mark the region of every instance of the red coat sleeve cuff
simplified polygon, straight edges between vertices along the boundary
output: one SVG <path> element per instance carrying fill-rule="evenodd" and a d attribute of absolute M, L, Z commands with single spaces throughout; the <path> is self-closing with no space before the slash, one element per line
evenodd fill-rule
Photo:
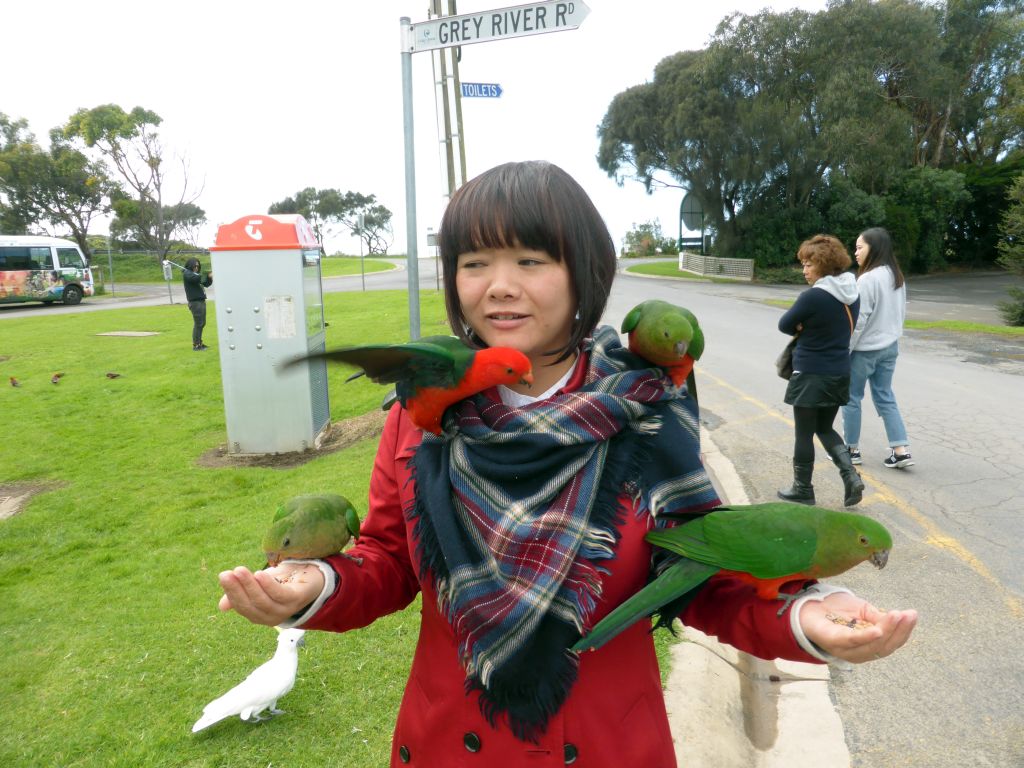
<path fill-rule="evenodd" d="M 791 605 L 778 615 L 783 602 L 758 598 L 754 587 L 731 577 L 719 575 L 712 578 L 679 617 L 682 622 L 754 656 L 769 660 L 777 658 L 808 663 L 823 663 L 800 646 L 791 629 L 789 612 L 793 609 Z M 795 593 L 811 582 L 795 581 L 783 585 L 781 592 Z"/>

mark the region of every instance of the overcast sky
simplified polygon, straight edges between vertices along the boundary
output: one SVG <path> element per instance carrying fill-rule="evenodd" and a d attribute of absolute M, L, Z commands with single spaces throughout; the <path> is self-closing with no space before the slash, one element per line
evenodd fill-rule
<path fill-rule="evenodd" d="M 217 225 L 267 210 L 268 206 L 308 186 L 372 194 L 395 214 L 392 253 L 406 252 L 406 214 L 399 18 L 427 21 L 428 0 L 373 0 L 367 2 L 188 0 L 160 4 L 110 0 L 4 3 L 4 63 L 0 69 L 0 112 L 26 120 L 39 141 L 77 110 L 114 102 L 126 110 L 142 105 L 164 118 L 159 133 L 168 149 L 188 159 L 192 183 L 205 185 L 198 201 L 210 220 L 200 245 L 212 245 Z M 638 181 L 619 186 L 596 165 L 597 127 L 615 94 L 651 79 L 657 62 L 677 51 L 704 48 L 720 19 L 733 10 L 751 14 L 763 8 L 823 10 L 826 0 L 726 0 L 722 3 L 687 0 L 585 0 L 591 11 L 578 29 L 463 46 L 460 72 L 462 81 L 500 84 L 501 98 L 464 98 L 463 116 L 469 178 L 506 160 L 545 159 L 562 166 L 589 191 L 618 245 L 634 223 L 659 219 L 666 235 L 677 236 L 681 190 L 669 189 L 647 195 Z M 424 257 L 426 228 L 437 226 L 444 205 L 431 55 L 426 51 L 412 56 L 419 250 Z M 460 0 L 457 12 L 466 14 L 515 5 L 515 0 Z M 358 252 L 357 240 L 341 236 L 327 241 L 328 251 Z M 180 190 L 180 175 L 171 175 L 171 184 Z M 105 221 L 94 229 L 105 234 Z"/>

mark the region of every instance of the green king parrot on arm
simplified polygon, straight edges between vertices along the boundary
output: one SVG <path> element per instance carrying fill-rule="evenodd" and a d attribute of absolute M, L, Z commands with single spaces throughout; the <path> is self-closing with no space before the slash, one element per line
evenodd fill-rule
<path fill-rule="evenodd" d="M 339 553 L 352 537 L 358 539 L 360 531 L 360 521 L 355 509 L 348 499 L 338 494 L 301 495 L 288 500 L 277 510 L 270 527 L 263 538 L 262 547 L 270 566 L 276 566 L 282 559 L 317 559 Z"/>
<path fill-rule="evenodd" d="M 324 359 L 336 361 L 362 368 L 348 380 L 364 375 L 377 383 L 395 383 L 398 400 L 408 411 L 415 426 L 435 434 L 442 434 L 441 421 L 446 408 L 461 400 L 498 384 L 533 383 L 531 364 L 523 353 L 510 348 L 498 347 L 474 350 L 454 336 L 428 336 L 417 341 L 400 344 L 375 344 L 347 346 L 299 358 L 290 364 L 309 359 Z"/>
<path fill-rule="evenodd" d="M 641 618 L 652 614 L 692 592 L 717 572 L 726 573 L 755 586 L 760 599 L 786 599 L 780 615 L 792 599 L 791 595 L 779 595 L 780 586 L 790 581 L 824 578 L 839 574 L 866 560 L 880 568 L 885 567 L 892 544 L 891 534 L 878 522 L 862 515 L 787 502 L 773 502 L 761 504 L 720 508 L 675 527 L 651 531 L 645 537 L 650 543 L 681 556 L 650 583 L 611 612 L 572 648 L 576 651 L 596 650 Z M 673 617 L 661 616 L 658 624 L 669 626 Z"/>
<path fill-rule="evenodd" d="M 694 364 L 701 356 L 704 350 L 704 335 L 694 314 L 688 309 L 659 300 L 647 300 L 636 306 L 625 316 L 620 331 L 628 334 L 628 347 L 632 353 L 666 370 L 674 385 L 679 387 L 686 381 L 695 398 L 696 391 L 692 374 Z"/>

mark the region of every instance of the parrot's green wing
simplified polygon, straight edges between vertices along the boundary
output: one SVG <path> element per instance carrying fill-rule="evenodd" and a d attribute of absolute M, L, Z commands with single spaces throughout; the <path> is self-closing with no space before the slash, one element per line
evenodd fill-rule
<path fill-rule="evenodd" d="M 358 539 L 360 535 L 360 521 L 358 515 L 353 507 L 350 504 L 345 510 L 344 515 L 345 513 L 346 526 L 349 532 L 354 538 Z"/>
<path fill-rule="evenodd" d="M 292 514 L 294 507 L 290 507 L 285 505 L 281 505 L 277 509 L 273 518 L 272 522 L 276 522 Z"/>
<path fill-rule="evenodd" d="M 644 304 L 642 303 L 632 309 L 625 317 L 622 323 L 620 330 L 623 333 L 628 333 L 634 330 L 638 324 L 643 313 Z"/>
<path fill-rule="evenodd" d="M 705 344 L 704 335 L 696 317 L 692 312 L 684 307 L 675 308 L 689 321 L 693 329 L 693 336 L 688 347 L 687 351 L 694 360 L 699 360 L 703 353 Z"/>
<path fill-rule="evenodd" d="M 378 384 L 395 383 L 398 399 L 404 404 L 422 388 L 451 389 L 459 384 L 472 363 L 475 352 L 454 336 L 430 336 L 402 344 L 374 344 L 345 346 L 296 358 L 286 365 L 291 365 L 307 360 L 323 359 L 344 363 L 361 369 L 352 379 L 364 374 Z"/>
<path fill-rule="evenodd" d="M 344 363 L 361 369 L 366 376 L 377 383 L 393 383 L 404 380 L 424 380 L 424 386 L 455 386 L 471 363 L 474 351 L 455 337 L 443 336 L 432 336 L 402 344 L 372 344 L 345 346 L 306 355 L 289 361 L 288 366 L 307 360 L 325 359 Z"/>
<path fill-rule="evenodd" d="M 746 572 L 758 578 L 769 579 L 801 572 L 809 568 L 813 563 L 818 541 L 815 519 L 827 510 L 803 505 L 779 503 L 728 509 L 722 508 L 675 528 L 652 531 L 644 537 L 653 544 L 702 563 L 727 570 Z"/>

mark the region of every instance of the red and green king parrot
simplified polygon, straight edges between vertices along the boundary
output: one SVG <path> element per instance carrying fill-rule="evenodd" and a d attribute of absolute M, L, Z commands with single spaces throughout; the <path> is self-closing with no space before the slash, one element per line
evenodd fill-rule
<path fill-rule="evenodd" d="M 326 359 L 345 363 L 363 369 L 348 380 L 365 375 L 376 383 L 394 383 L 398 401 L 408 410 L 412 422 L 420 428 L 438 435 L 442 433 L 441 420 L 447 407 L 472 395 L 499 384 L 533 383 L 530 360 L 521 352 L 507 347 L 494 347 L 474 351 L 454 336 L 428 336 L 412 342 L 397 344 L 374 344 L 347 346 L 303 357 L 292 363 L 310 359 Z"/>
<path fill-rule="evenodd" d="M 785 599 L 780 616 L 792 599 L 791 595 L 780 595 L 779 588 L 786 582 L 830 577 L 841 573 L 866 560 L 880 568 L 885 567 L 892 544 L 891 534 L 880 523 L 863 515 L 786 502 L 774 502 L 761 504 L 720 508 L 675 527 L 651 531 L 645 537 L 650 543 L 681 556 L 649 584 L 612 611 L 572 648 L 576 651 L 596 650 L 641 618 L 652 614 L 692 592 L 717 572 L 726 573 L 755 586 L 760 599 Z M 662 616 L 658 625 L 670 625 L 673 616 Z"/>
<path fill-rule="evenodd" d="M 677 388 L 687 381 L 694 398 L 696 394 L 692 373 L 694 364 L 701 356 L 704 350 L 704 337 L 695 315 L 688 309 L 659 300 L 647 300 L 636 306 L 625 316 L 620 331 L 628 334 L 628 348 L 634 354 L 664 369 Z"/>

